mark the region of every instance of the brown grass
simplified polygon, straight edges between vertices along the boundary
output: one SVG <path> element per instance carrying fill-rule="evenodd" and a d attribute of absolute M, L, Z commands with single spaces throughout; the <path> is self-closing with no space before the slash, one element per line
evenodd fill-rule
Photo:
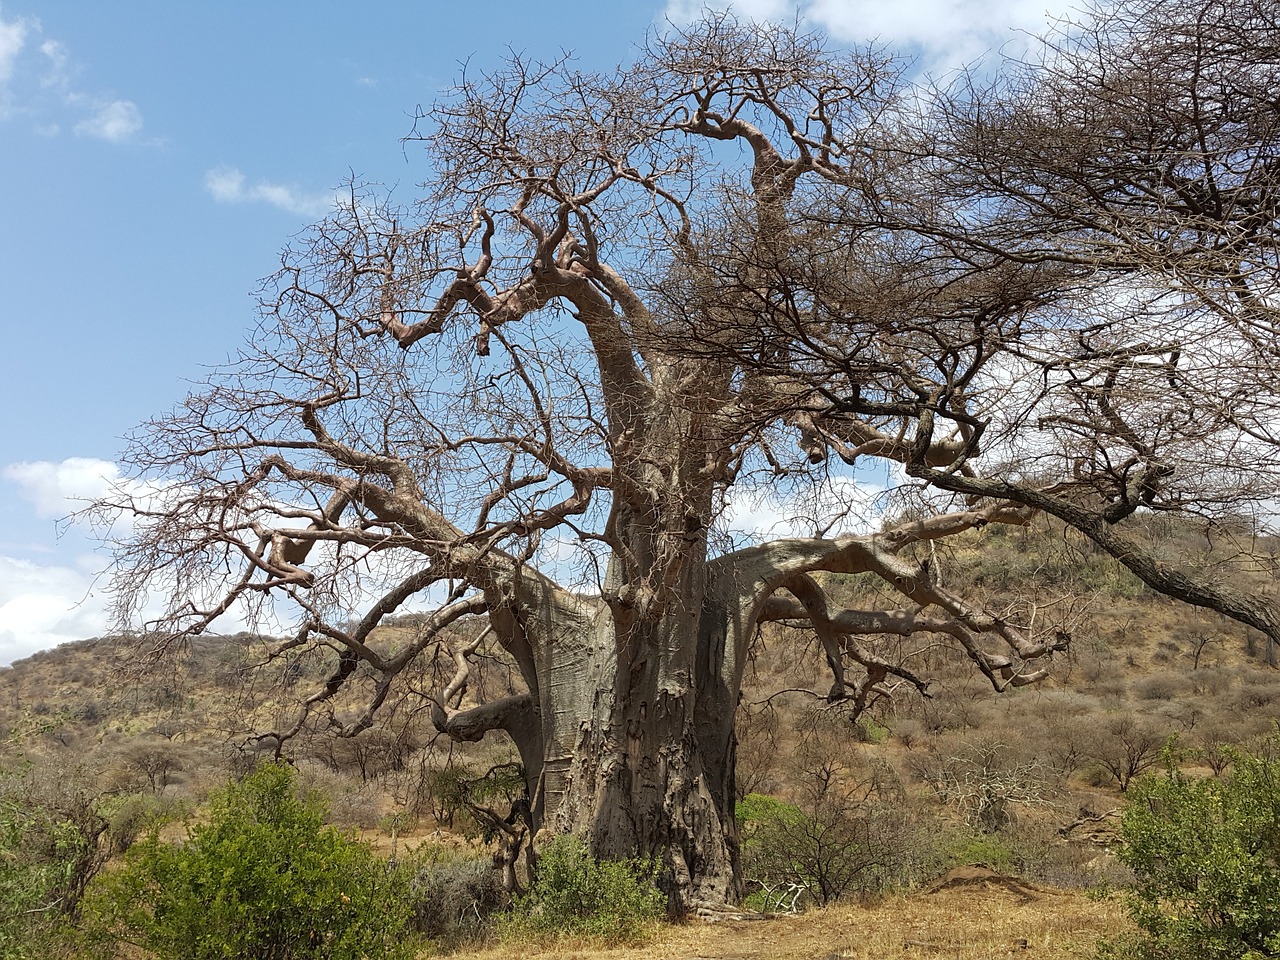
<path fill-rule="evenodd" d="M 482 951 L 451 954 L 451 960 L 743 960 L 842 960 L 848 958 L 871 960 L 888 957 L 981 960 L 1023 956 L 1037 960 L 1076 960 L 1092 956 L 1099 939 L 1129 930 L 1121 905 L 1113 899 L 1093 901 L 1078 892 L 1040 890 L 1033 901 L 999 889 L 946 889 L 933 894 L 918 893 L 890 898 L 874 906 L 839 905 L 798 916 L 756 921 L 693 923 L 667 929 L 651 942 L 637 947 L 602 948 L 581 942 L 562 941 L 551 945 L 504 943 Z"/>

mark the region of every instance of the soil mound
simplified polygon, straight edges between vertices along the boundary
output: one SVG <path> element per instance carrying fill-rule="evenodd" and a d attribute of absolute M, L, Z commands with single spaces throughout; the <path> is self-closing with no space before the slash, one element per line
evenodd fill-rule
<path fill-rule="evenodd" d="M 1012 894 L 1025 902 L 1033 901 L 1040 898 L 1041 892 L 1032 885 L 1022 880 L 1001 874 L 983 865 L 971 865 L 951 869 L 927 888 L 926 893 L 933 894 L 948 890 L 979 890 L 991 892 L 1004 892 Z"/>

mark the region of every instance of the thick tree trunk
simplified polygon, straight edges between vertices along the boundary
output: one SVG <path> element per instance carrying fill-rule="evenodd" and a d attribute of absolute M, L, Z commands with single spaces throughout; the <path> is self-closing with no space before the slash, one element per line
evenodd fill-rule
<path fill-rule="evenodd" d="M 643 619 L 635 610 L 599 599 L 561 596 L 540 602 L 538 616 L 525 618 L 535 635 L 536 695 L 543 733 L 539 757 L 528 759 L 536 829 L 574 833 L 586 838 L 598 858 L 657 857 L 673 912 L 714 914 L 736 905 L 742 897 L 734 792 L 734 724 L 749 641 L 770 594 L 791 576 L 826 564 L 851 571 L 864 569 L 860 541 L 785 541 L 708 561 L 703 553 L 686 557 L 674 601 L 665 606 L 660 616 Z M 530 759 L 538 761 L 540 774 L 534 783 Z"/>
<path fill-rule="evenodd" d="M 570 625 L 558 618 L 555 642 L 539 644 L 539 701 L 544 739 L 540 782 L 532 786 L 541 827 L 585 836 L 594 855 L 604 858 L 656 857 L 662 865 L 662 881 L 674 912 L 721 909 L 741 899 L 733 802 L 733 733 L 738 677 L 724 675 L 724 643 L 703 625 L 709 619 L 704 608 L 706 564 L 700 561 L 685 574 L 681 601 L 655 619 L 639 619 L 628 610 L 600 603 L 594 617 Z"/>
<path fill-rule="evenodd" d="M 1051 643 L 1033 642 L 1005 623 L 931 583 L 923 566 L 901 560 L 895 551 L 905 545 L 1001 517 L 1002 508 L 946 516 L 877 534 L 775 541 L 708 560 L 704 542 L 688 544 L 665 593 L 619 590 L 616 560 L 601 596 L 576 595 L 519 566 L 493 586 L 489 622 L 525 675 L 530 694 L 453 713 L 441 727 L 462 740 L 501 726 L 516 739 L 528 776 L 534 830 L 582 835 L 598 858 L 656 857 L 664 867 L 663 878 L 673 912 L 719 913 L 739 902 L 742 893 L 734 806 L 735 718 L 748 645 L 761 619 L 808 618 L 824 641 L 837 682 L 830 695 L 858 702 L 866 690 L 842 679 L 840 633 L 929 631 L 955 634 L 996 684 L 1018 685 L 1039 678 L 1024 666 L 1058 648 Z M 877 575 L 922 608 L 936 604 L 947 616 L 848 611 L 832 618 L 813 572 Z M 902 668 L 852 647 L 847 652 L 865 668 L 868 684 L 891 673 L 923 689 L 923 682 Z M 990 632 L 1013 648 L 1022 666 L 980 650 L 975 637 Z M 779 589 L 793 594 L 792 602 L 774 596 Z"/>

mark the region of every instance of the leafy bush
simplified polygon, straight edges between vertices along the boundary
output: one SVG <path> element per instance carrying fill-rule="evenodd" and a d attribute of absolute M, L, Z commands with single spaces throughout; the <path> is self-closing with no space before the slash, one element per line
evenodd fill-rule
<path fill-rule="evenodd" d="M 1113 954 L 1153 958 L 1210 960 L 1273 957 L 1280 954 L 1280 758 L 1275 751 L 1280 739 L 1274 736 L 1258 751 L 1236 753 L 1230 778 L 1192 778 L 1172 768 L 1165 776 L 1139 781 L 1132 790 L 1121 828 L 1125 846 L 1120 856 L 1138 876 L 1129 901 L 1131 915 L 1145 936 L 1127 947 L 1113 948 Z"/>
<path fill-rule="evenodd" d="M 0 956 L 11 960 L 42 955 L 44 941 L 61 915 L 64 891 L 71 879 L 84 839 L 72 825 L 41 810 L 20 807 L 7 801 L 0 802 Z"/>
<path fill-rule="evenodd" d="M 323 824 L 323 807 L 317 800 L 298 796 L 291 767 L 272 763 L 212 796 L 207 821 L 190 827 L 185 844 L 162 843 L 155 830 L 128 850 L 123 868 L 101 877 L 86 906 L 86 916 L 114 934 L 137 943 L 163 958 L 194 960 L 235 957 L 277 960 L 413 956 L 414 945 L 404 935 L 410 909 L 402 893 L 406 879 L 396 874 L 366 846 Z"/>
<path fill-rule="evenodd" d="M 51 772 L 24 765 L 15 770 L 0 771 L 0 956 L 10 960 L 53 955 L 54 945 L 69 929 L 69 918 L 74 917 L 86 885 L 101 866 L 104 858 L 98 840 L 106 826 L 89 795 L 78 788 L 77 778 L 55 777 Z"/>
<path fill-rule="evenodd" d="M 947 867 L 981 865 L 1003 874 L 1020 874 L 1022 870 L 1019 854 L 1010 838 L 1004 834 L 961 829 L 945 832 L 939 839 L 939 846 Z"/>
<path fill-rule="evenodd" d="M 537 877 L 527 894 L 516 899 L 511 914 L 503 921 L 504 932 L 509 936 L 584 935 L 613 942 L 630 942 L 644 939 L 664 913 L 666 898 L 655 886 L 657 866 L 653 861 L 599 861 L 593 858 L 582 840 L 571 836 L 559 836 L 548 843 L 539 857 Z"/>
<path fill-rule="evenodd" d="M 802 905 L 808 890 L 809 878 L 782 852 L 789 831 L 801 829 L 807 818 L 799 806 L 774 797 L 752 792 L 735 805 L 742 856 L 742 870 L 747 886 L 745 906 L 762 912 L 793 911 Z"/>

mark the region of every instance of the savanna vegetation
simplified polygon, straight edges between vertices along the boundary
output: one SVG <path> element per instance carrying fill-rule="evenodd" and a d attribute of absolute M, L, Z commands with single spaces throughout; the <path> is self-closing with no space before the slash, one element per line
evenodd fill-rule
<path fill-rule="evenodd" d="M 1171 763 L 1189 783 L 1230 781 L 1241 752 L 1266 757 L 1272 725 L 1280 718 L 1280 680 L 1262 635 L 1217 615 L 1188 615 L 1082 540 L 1047 523 L 977 534 L 938 557 L 939 568 L 969 589 L 1004 590 L 1003 576 L 1080 596 L 1077 641 L 1045 684 L 998 694 L 965 659 L 943 645 L 921 652 L 934 680 L 928 697 L 884 698 L 852 721 L 810 691 L 827 666 L 820 643 L 796 641 L 800 626 L 776 625 L 760 636 L 745 684 L 736 802 L 748 910 L 808 911 L 810 925 L 718 925 L 704 948 L 692 929 L 663 930 L 652 922 L 652 889 L 646 864 L 630 875 L 644 881 L 611 895 L 577 850 L 567 850 L 554 888 L 531 898 L 524 845 L 508 884 L 509 819 L 523 794 L 513 755 L 438 735 L 425 711 L 401 710 L 364 751 L 335 749 L 345 744 L 320 729 L 293 741 L 289 785 L 314 831 L 330 829 L 366 844 L 396 886 L 383 895 L 408 914 L 403 941 L 424 937 L 436 950 L 477 951 L 477 944 L 500 940 L 498 951 L 589 951 L 630 936 L 649 940 L 636 956 L 720 948 L 731 937 L 741 950 L 779 956 L 825 956 L 873 938 L 896 951 L 908 940 L 981 955 L 1040 934 L 1037 949 L 1063 957 L 1087 953 L 1097 939 L 1121 950 L 1143 929 L 1127 915 L 1124 894 L 1134 877 L 1121 841 L 1122 814 L 1132 796 L 1165 779 Z M 86 956 L 120 942 L 122 927 L 107 937 L 98 883 L 120 890 L 132 862 L 190 841 L 225 808 L 228 784 L 263 764 L 280 773 L 252 738 L 276 701 L 323 675 L 323 664 L 302 660 L 275 663 L 276 677 L 249 694 L 243 675 L 274 643 L 268 639 L 207 637 L 195 641 L 182 667 L 166 674 L 132 672 L 131 646 L 106 637 L 40 654 L 0 674 L 0 720 L 9 731 L 5 811 L 63 817 L 60 828 L 74 841 L 60 848 L 27 835 L 8 844 L 10 876 L 27 884 L 21 928 L 30 956 Z M 63 910 L 60 880 L 75 863 L 85 863 L 89 907 Z M 544 904 L 594 903 L 582 890 L 606 899 L 569 933 Z M 981 864 L 1028 887 L 1010 889 L 984 875 L 934 889 L 951 868 Z M 477 669 L 475 682 L 495 684 L 504 671 L 498 662 Z M 235 826 L 246 833 L 261 828 L 248 815 Z M 1123 782 L 1114 771 L 1137 767 L 1134 783 Z M 118 897 L 118 905 L 146 903 L 145 897 Z M 55 853 L 91 849 L 87 860 Z M 86 930 L 86 909 L 93 918 L 96 940 Z M 527 912 L 506 913 L 521 898 Z M 411 619 L 387 630 L 414 629 Z"/>
<path fill-rule="evenodd" d="M 172 412 L 141 427 L 123 455 L 129 478 L 90 512 L 127 533 L 113 545 L 119 635 L 21 665 L 3 679 L 12 756 L 4 812 L 6 933 L 21 951 L 138 949 L 157 956 L 409 956 L 419 941 L 650 935 L 656 916 L 740 917 L 744 909 L 795 910 L 924 889 L 951 865 L 992 870 L 951 877 L 1034 900 L 1044 885 L 1134 885 L 1133 919 L 1146 937 L 1105 947 L 1168 957 L 1217 943 L 1274 951 L 1253 824 L 1276 705 L 1277 544 L 1268 527 L 1276 500 L 1280 333 L 1276 320 L 1280 27 L 1271 8 L 1244 0 L 1136 0 L 1059 25 L 1029 60 L 924 86 L 884 50 L 837 51 L 815 34 L 716 15 L 656 37 L 616 74 L 515 57 L 424 110 L 407 142 L 426 151 L 427 181 L 410 209 L 363 183 L 287 250 L 261 292 L 262 320 L 246 351 Z M 1218 826 L 1261 891 L 1189 925 L 1169 862 L 1143 857 L 1144 844 L 1182 843 L 1197 802 L 1227 810 Z M 213 632 L 232 615 L 257 629 L 227 639 Z M 57 770 L 58 797 L 36 790 Z M 752 510 L 777 523 L 743 527 Z"/>

